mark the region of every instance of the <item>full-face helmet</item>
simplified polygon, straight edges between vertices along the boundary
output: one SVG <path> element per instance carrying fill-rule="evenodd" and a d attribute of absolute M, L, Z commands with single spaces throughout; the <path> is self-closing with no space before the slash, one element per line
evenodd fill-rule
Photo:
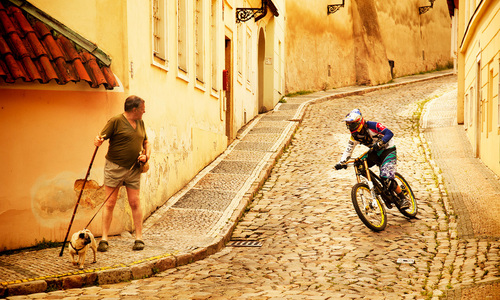
<path fill-rule="evenodd" d="M 358 132 L 362 130 L 365 124 L 365 121 L 359 109 L 355 109 L 345 116 L 344 121 L 346 122 L 346 126 L 350 131 L 351 133 Z"/>

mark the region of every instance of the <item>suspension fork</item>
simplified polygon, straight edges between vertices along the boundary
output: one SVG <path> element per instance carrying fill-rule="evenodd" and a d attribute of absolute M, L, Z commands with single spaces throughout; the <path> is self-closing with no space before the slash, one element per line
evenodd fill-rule
<path fill-rule="evenodd" d="M 368 185 L 370 189 L 373 199 L 376 199 L 377 197 L 376 192 L 375 194 L 375 189 L 374 184 L 372 180 L 372 175 L 371 177 L 370 169 L 369 169 L 367 160 L 365 160 L 363 161 L 366 172 L 366 176 L 368 180 Z"/>

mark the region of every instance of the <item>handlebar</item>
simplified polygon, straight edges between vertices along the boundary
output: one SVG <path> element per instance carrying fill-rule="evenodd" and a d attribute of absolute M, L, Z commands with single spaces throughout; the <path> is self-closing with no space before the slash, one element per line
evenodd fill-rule
<path fill-rule="evenodd" d="M 341 164 L 340 169 L 347 169 L 348 166 L 354 165 L 355 162 L 359 160 L 366 155 L 373 151 L 373 150 L 371 147 L 370 149 L 362 154 L 356 158 L 354 158 L 350 160 L 348 160 L 345 164 Z"/>

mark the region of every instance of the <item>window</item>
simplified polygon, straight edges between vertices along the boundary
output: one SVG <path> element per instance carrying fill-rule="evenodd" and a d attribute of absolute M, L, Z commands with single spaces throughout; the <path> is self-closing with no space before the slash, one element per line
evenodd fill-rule
<path fill-rule="evenodd" d="M 243 54 L 243 29 L 244 25 L 240 22 L 241 23 L 237 23 L 237 40 L 238 38 L 237 45 L 237 70 L 239 75 L 242 76 L 243 72 L 243 62 L 242 64 Z"/>
<path fill-rule="evenodd" d="M 492 65 L 488 73 L 487 92 L 487 134 L 491 133 L 493 129 L 493 77 L 493 70 Z"/>
<path fill-rule="evenodd" d="M 467 129 L 468 127 L 469 117 L 470 113 L 469 108 L 469 94 L 467 94 L 465 95 L 464 112 L 464 128 Z"/>
<path fill-rule="evenodd" d="M 246 43 L 246 76 L 247 82 L 250 82 L 251 72 L 251 61 L 252 47 L 251 32 L 247 32 Z"/>
<path fill-rule="evenodd" d="M 477 62 L 477 72 L 475 85 L 476 95 L 476 100 L 478 104 L 479 114 L 480 116 L 478 122 L 479 122 L 480 132 L 484 132 L 485 114 L 485 109 L 482 96 L 482 88 L 481 69 L 482 71 L 480 57 Z"/>
<path fill-rule="evenodd" d="M 154 60 L 160 62 L 164 62 L 167 60 L 166 51 L 166 45 L 167 41 L 166 36 L 166 19 L 165 0 L 153 0 L 152 2 L 153 6 L 152 10 L 153 44 L 153 57 L 156 59 Z"/>
<path fill-rule="evenodd" d="M 211 20 L 210 24 L 211 28 L 210 38 L 211 48 L 211 73 L 212 89 L 216 91 L 218 90 L 218 80 L 217 71 L 218 67 L 217 62 L 217 0 L 212 0 L 211 5 L 211 16 L 210 20 Z"/>
<path fill-rule="evenodd" d="M 187 8 L 186 6 L 188 1 L 184 0 L 178 0 L 178 6 L 177 10 L 178 16 L 178 68 L 183 71 L 187 73 L 188 72 L 187 63 L 188 63 L 187 56 Z"/>
<path fill-rule="evenodd" d="M 474 88 L 472 87 L 471 86 L 470 90 L 469 113 L 469 127 L 472 127 L 473 125 L 474 114 L 475 116 L 474 105 L 475 102 L 474 97 Z"/>
<path fill-rule="evenodd" d="M 282 58 L 281 60 L 282 54 L 282 44 L 280 40 L 279 39 L 278 46 L 278 53 L 276 54 L 275 55 L 278 60 L 278 93 L 282 94 L 281 93 L 282 89 L 282 73 L 283 75 L 282 68 Z"/>
<path fill-rule="evenodd" d="M 499 61 L 499 67 L 497 75 L 498 81 L 497 98 L 498 105 L 497 110 L 498 108 L 497 115 L 497 126 L 500 130 L 500 59 Z"/>
<path fill-rule="evenodd" d="M 204 82 L 204 27 L 205 29 L 204 22 L 204 12 L 203 8 L 204 2 L 203 0 L 196 0 L 195 14 L 195 22 L 194 26 L 195 30 L 195 55 L 196 75 L 196 79 L 201 82 Z"/>

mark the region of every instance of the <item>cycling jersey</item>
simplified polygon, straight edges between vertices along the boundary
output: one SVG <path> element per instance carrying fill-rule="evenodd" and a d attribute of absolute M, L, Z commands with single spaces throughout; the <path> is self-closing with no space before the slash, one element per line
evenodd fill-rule
<path fill-rule="evenodd" d="M 343 154 L 340 161 L 345 162 L 350 158 L 355 147 L 360 143 L 370 148 L 378 142 L 383 140 L 384 146 L 379 150 L 383 150 L 395 147 L 395 144 L 392 138 L 394 134 L 389 129 L 382 124 L 377 122 L 370 121 L 366 121 L 366 130 L 357 131 L 352 133 L 346 149 Z"/>

